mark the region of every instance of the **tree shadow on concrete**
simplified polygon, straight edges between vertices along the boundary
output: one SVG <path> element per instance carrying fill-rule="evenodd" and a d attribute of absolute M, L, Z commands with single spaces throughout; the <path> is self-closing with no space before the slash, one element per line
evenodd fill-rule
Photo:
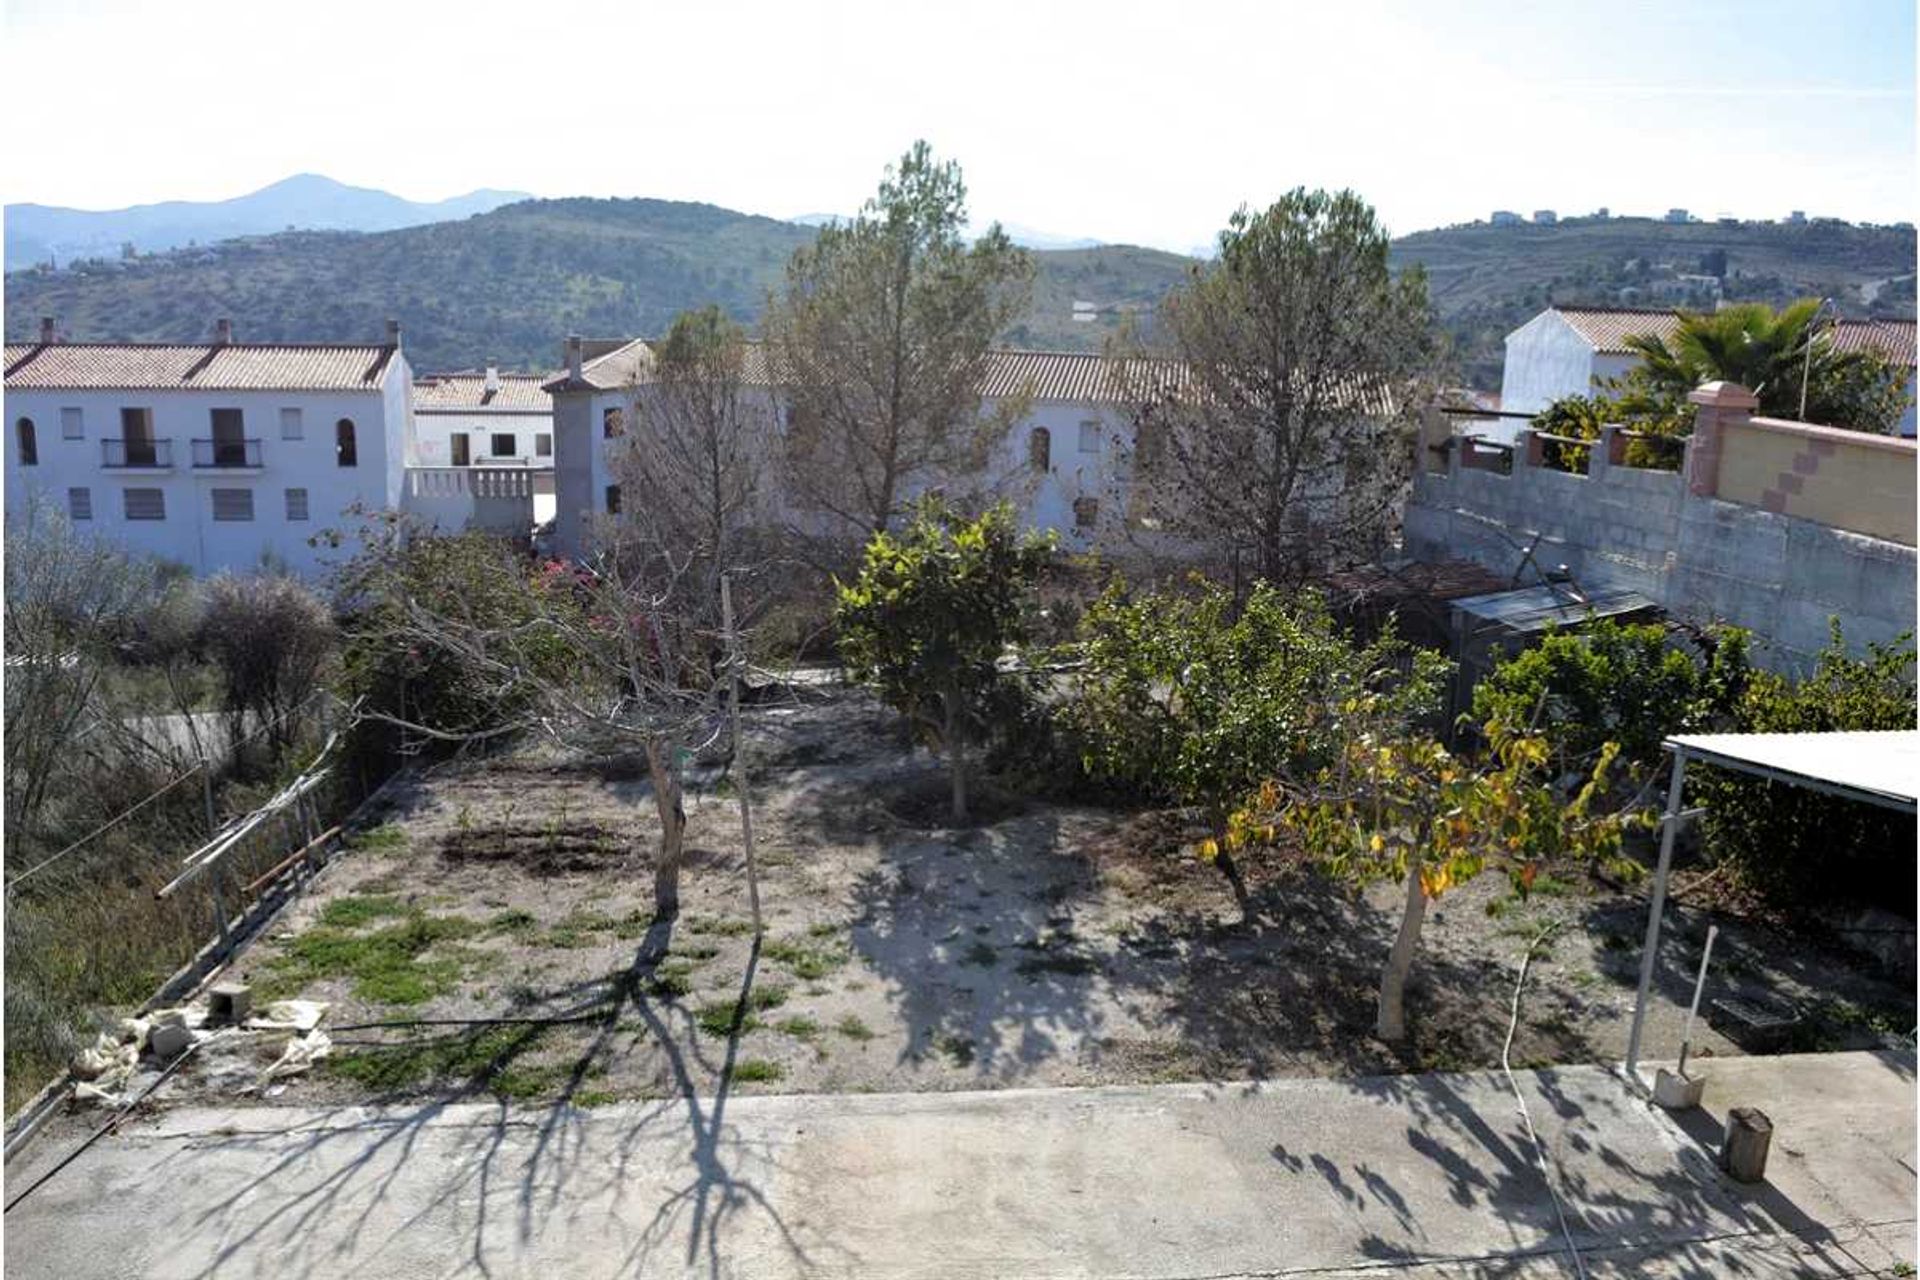
<path fill-rule="evenodd" d="M 673 921 L 659 921 L 641 939 L 631 966 L 600 978 L 538 994 L 526 1004 L 552 1018 L 586 1018 L 592 1033 L 569 1062 L 554 1105 L 521 1110 L 498 1105 L 478 1123 L 455 1104 L 487 1101 L 492 1082 L 540 1046 L 542 1027 L 470 1028 L 454 1033 L 455 1040 L 493 1035 L 484 1065 L 429 1104 L 369 1123 L 356 1107 L 336 1112 L 342 1126 L 256 1132 L 228 1138 L 227 1146 L 258 1146 L 271 1161 L 259 1175 L 196 1215 L 195 1229 L 218 1228 L 223 1245 L 201 1275 L 223 1274 L 264 1252 L 272 1275 L 328 1274 L 341 1267 L 402 1266 L 409 1231 L 465 1217 L 466 1269 L 484 1277 L 495 1274 L 496 1206 L 511 1187 L 517 1241 L 523 1245 L 558 1228 L 574 1234 L 604 1230 L 626 1243 L 616 1274 L 645 1274 L 663 1250 L 681 1244 L 672 1269 L 717 1277 L 726 1272 L 725 1229 L 732 1218 L 753 1211 L 768 1216 L 785 1248 L 804 1266 L 812 1265 L 808 1249 L 835 1252 L 824 1238 L 805 1243 L 786 1223 L 747 1167 L 777 1172 L 772 1151 L 751 1149 L 724 1120 L 759 957 L 758 940 L 753 945 L 720 1063 L 705 1059 L 692 1012 L 652 995 L 652 978 L 670 949 Z M 572 1104 L 629 1011 L 641 1020 L 669 1058 L 674 1093 L 629 1113 L 600 1112 L 593 1126 L 602 1137 L 616 1120 L 621 1123 L 609 1158 L 605 1143 L 591 1145 L 587 1113 Z M 619 1190 L 632 1184 L 642 1151 L 683 1150 L 687 1180 L 669 1188 L 637 1234 L 618 1215 L 598 1224 L 584 1220 L 585 1206 L 604 1200 L 617 1211 Z M 436 1181 L 432 1194 L 396 1228 L 373 1240 L 378 1212 L 395 1196 L 395 1184 L 423 1169 Z M 350 1147 L 351 1158 L 316 1180 L 301 1181 L 330 1148 Z M 452 1152 L 421 1147 L 428 1131 L 458 1131 Z M 713 1094 L 701 1096 L 700 1081 L 718 1075 Z M 263 1196 L 273 1207 L 258 1213 Z"/>

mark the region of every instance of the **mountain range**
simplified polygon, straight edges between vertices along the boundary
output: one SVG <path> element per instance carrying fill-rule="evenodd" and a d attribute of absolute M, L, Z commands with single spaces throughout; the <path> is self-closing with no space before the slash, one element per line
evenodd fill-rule
<path fill-rule="evenodd" d="M 299 174 L 234 199 L 215 201 L 170 201 L 103 212 L 27 203 L 4 206 L 5 262 L 7 270 L 52 261 L 63 264 L 85 257 L 119 257 L 128 245 L 137 253 L 150 253 L 231 238 L 291 230 L 382 231 L 469 217 L 528 197 L 525 193 L 482 189 L 438 202 L 414 202 L 381 190 L 350 186 L 317 174 Z"/>
<path fill-rule="evenodd" d="M 577 198 L 515 201 L 469 216 L 383 230 L 278 230 L 291 216 L 276 213 L 275 230 L 162 251 L 8 272 L 5 330 L 10 341 L 31 337 L 45 314 L 74 340 L 192 341 L 205 339 L 218 317 L 231 317 L 242 341 L 366 341 L 380 334 L 387 316 L 403 321 L 409 358 L 417 369 L 555 367 L 564 336 L 657 336 L 681 310 L 716 302 L 743 323 L 754 323 L 794 249 L 817 234 L 815 226 L 687 201 Z M 1913 317 L 1915 238 L 1912 228 L 1719 222 L 1674 224 L 1647 219 L 1564 219 L 1556 226 L 1493 227 L 1483 223 L 1414 233 L 1393 242 L 1393 262 L 1424 266 L 1438 317 L 1452 344 L 1453 376 L 1469 386 L 1498 387 L 1505 333 L 1550 303 L 1712 306 L 1683 292 L 1706 279 L 1721 297 L 1778 303 L 1809 295 L 1835 298 L 1842 313 Z M 1000 336 L 1009 346 L 1093 350 L 1129 320 L 1142 318 L 1199 264 L 1193 257 L 1137 246 L 1035 248 L 1036 280 L 1028 313 Z M 424 205 L 399 214 L 375 191 L 374 215 L 416 218 Z M 355 190 L 317 178 L 321 195 Z M 510 199 L 498 191 L 465 200 Z"/>

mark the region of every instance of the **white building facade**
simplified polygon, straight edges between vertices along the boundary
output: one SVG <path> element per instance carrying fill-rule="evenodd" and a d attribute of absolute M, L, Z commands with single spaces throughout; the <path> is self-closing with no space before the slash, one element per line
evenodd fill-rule
<path fill-rule="evenodd" d="M 1007 401 L 1016 400 L 1024 406 L 989 462 L 984 479 L 1014 504 L 1025 529 L 1054 532 L 1062 549 L 1090 551 L 1118 533 L 1127 517 L 1125 478 L 1131 463 L 1133 425 L 1103 356 L 1084 353 L 994 351 L 981 389 L 983 414 L 998 415 Z M 602 352 L 589 358 L 587 344 L 569 345 L 569 371 L 546 385 L 552 397 L 556 453 L 554 551 L 576 557 L 586 548 L 593 520 L 618 513 L 622 504 L 614 465 L 633 412 L 635 388 L 651 375 L 652 356 L 644 341 L 600 345 Z M 749 359 L 749 385 L 767 400 L 761 408 L 774 422 L 783 421 L 776 390 L 766 382 L 763 360 Z"/>
<path fill-rule="evenodd" d="M 5 346 L 5 493 L 10 509 L 20 512 L 35 494 L 84 529 L 202 574 L 275 566 L 313 577 L 351 553 L 350 542 L 334 548 L 323 531 L 352 532 L 356 508 L 372 511 L 401 507 L 409 430 L 411 376 L 393 323 L 383 344 L 238 344 L 224 321 L 213 343 L 185 345 L 52 342 L 51 324 L 43 326 L 43 342 Z"/>

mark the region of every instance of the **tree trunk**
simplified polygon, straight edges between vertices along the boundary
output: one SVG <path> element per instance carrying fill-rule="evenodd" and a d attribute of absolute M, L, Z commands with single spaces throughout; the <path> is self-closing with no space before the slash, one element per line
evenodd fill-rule
<path fill-rule="evenodd" d="M 1404 996 L 1407 981 L 1417 949 L 1427 903 L 1416 864 L 1409 867 L 1403 916 L 1382 978 L 1379 995 L 1376 1034 L 1382 1040 L 1397 1042 L 1405 1038 Z"/>
<path fill-rule="evenodd" d="M 654 795 L 662 826 L 660 849 L 655 869 L 655 921 L 676 919 L 679 909 L 679 886 L 685 818 L 673 743 L 652 739 L 647 745 L 647 756 Z"/>
<path fill-rule="evenodd" d="M 956 825 L 965 824 L 969 819 L 968 806 L 965 751 L 957 693 L 950 691 L 945 696 L 945 745 L 949 761 L 952 792 L 952 818 Z"/>
<path fill-rule="evenodd" d="M 1222 838 L 1215 860 L 1216 864 L 1231 886 L 1242 915 L 1242 923 L 1251 923 L 1255 915 L 1249 891 L 1236 861 L 1226 847 Z"/>

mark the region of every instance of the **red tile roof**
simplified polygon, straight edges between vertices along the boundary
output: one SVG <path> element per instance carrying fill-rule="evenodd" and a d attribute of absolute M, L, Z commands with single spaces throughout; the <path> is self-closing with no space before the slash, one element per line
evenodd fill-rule
<path fill-rule="evenodd" d="M 458 372 L 421 375 L 414 380 L 413 401 L 416 412 L 436 412 L 551 413 L 551 398 L 543 384 L 555 376 L 551 373 L 498 373 L 498 390 L 488 392 L 484 373 L 464 370 Z"/>
<path fill-rule="evenodd" d="M 58 343 L 50 344 L 8 344 L 5 348 L 5 386 L 10 390 L 41 389 L 84 390 L 210 390 L 235 391 L 316 390 L 351 391 L 380 389 L 397 348 L 392 345 L 253 344 L 148 344 Z"/>

